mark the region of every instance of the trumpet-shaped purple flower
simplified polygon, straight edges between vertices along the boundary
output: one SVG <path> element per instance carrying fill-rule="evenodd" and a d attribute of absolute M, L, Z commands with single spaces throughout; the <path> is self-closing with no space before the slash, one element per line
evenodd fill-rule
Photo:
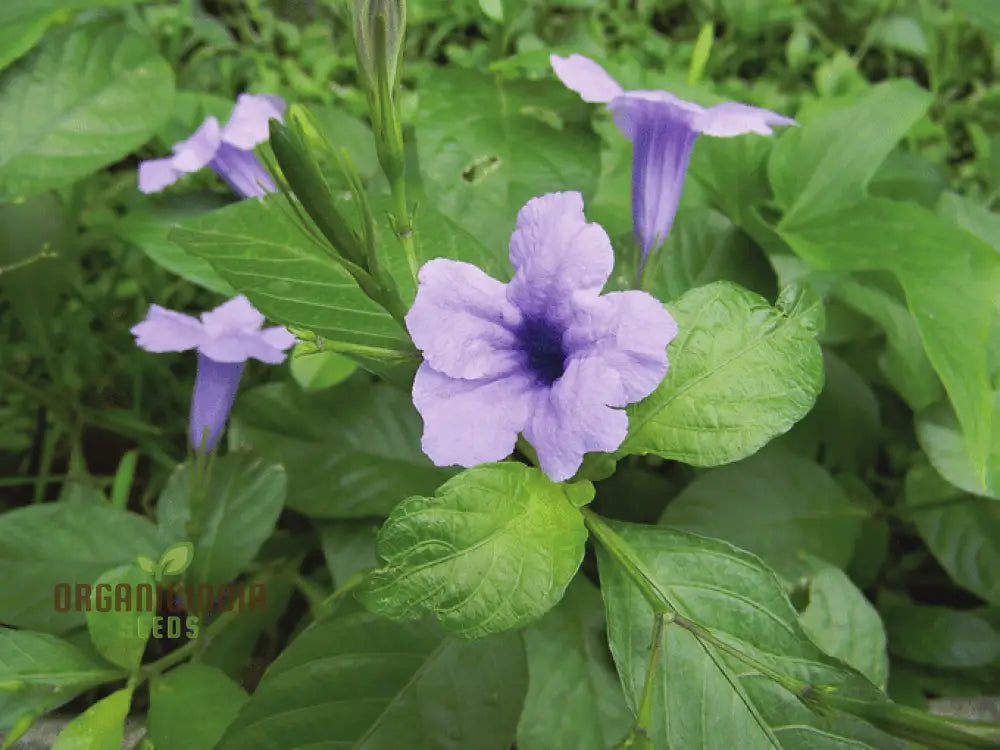
<path fill-rule="evenodd" d="M 557 76 L 567 87 L 576 92 L 587 102 L 607 104 L 620 130 L 633 144 L 632 205 L 634 229 L 642 254 L 640 272 L 652 250 L 663 242 L 671 226 L 680 200 L 684 178 L 695 139 L 701 134 L 728 137 L 749 133 L 772 135 L 771 125 L 796 125 L 794 120 L 767 110 L 735 102 L 728 102 L 706 108 L 679 98 L 665 91 L 638 90 L 626 92 L 598 63 L 578 54 L 562 57 L 552 54 L 549 59 Z"/>
<path fill-rule="evenodd" d="M 630 291 L 599 295 L 615 262 L 610 241 L 601 226 L 585 221 L 581 194 L 567 191 L 534 198 L 521 209 L 510 243 L 510 260 L 516 272 L 508 285 L 493 279 L 471 264 L 438 258 L 420 268 L 418 292 L 406 319 L 407 328 L 424 357 L 413 386 L 414 403 L 424 420 L 423 450 L 436 464 L 469 466 L 502 459 L 512 452 L 518 433 L 523 433 L 536 449 L 541 467 L 552 480 L 568 480 L 578 469 L 586 451 L 615 451 L 626 438 L 628 424 L 624 406 L 651 394 L 668 370 L 666 346 L 676 334 L 676 324 L 660 302 L 644 292 Z"/>
<path fill-rule="evenodd" d="M 208 117 L 191 137 L 173 145 L 173 156 L 141 162 L 139 166 L 139 189 L 145 193 L 157 192 L 175 182 L 184 174 L 194 172 L 208 166 L 226 181 L 236 193 L 243 197 L 260 197 L 275 190 L 274 182 L 253 151 L 254 147 L 269 138 L 269 120 L 273 118 L 281 120 L 286 104 L 279 96 L 240 94 L 227 123 L 223 128 L 214 116 Z"/>
<path fill-rule="evenodd" d="M 284 352 L 295 343 L 295 337 L 282 327 L 261 328 L 264 318 L 242 294 L 201 315 L 200 319 L 151 304 L 146 319 L 131 328 L 138 346 L 150 352 L 175 352 L 196 349 L 198 353 L 198 365 L 190 413 L 189 436 L 195 449 L 207 452 L 212 450 L 225 424 L 234 400 L 246 359 L 253 358 L 271 364 L 280 364 L 285 358 Z"/>

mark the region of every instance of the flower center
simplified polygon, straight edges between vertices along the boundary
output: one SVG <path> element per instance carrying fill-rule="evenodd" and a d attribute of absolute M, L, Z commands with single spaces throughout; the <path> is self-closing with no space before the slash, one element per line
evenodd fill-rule
<path fill-rule="evenodd" d="M 526 365 L 540 383 L 550 387 L 565 371 L 566 352 L 563 347 L 561 330 L 547 321 L 533 318 L 525 318 L 516 332 L 526 359 Z"/>

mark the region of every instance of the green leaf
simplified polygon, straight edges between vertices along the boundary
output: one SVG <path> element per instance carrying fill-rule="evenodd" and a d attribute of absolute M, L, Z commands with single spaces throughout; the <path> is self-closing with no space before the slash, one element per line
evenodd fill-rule
<path fill-rule="evenodd" d="M 383 308 L 369 298 L 340 264 L 325 252 L 322 245 L 308 235 L 281 196 L 272 196 L 264 201 L 249 200 L 185 221 L 170 232 L 169 238 L 190 253 L 208 260 L 219 274 L 236 289 L 247 296 L 260 311 L 279 323 L 312 331 L 333 342 L 348 345 L 373 357 L 400 360 L 411 356 L 412 349 L 405 331 Z"/>
<path fill-rule="evenodd" d="M 160 559 L 159 564 L 164 575 L 178 575 L 184 572 L 190 565 L 193 557 L 194 547 L 192 543 L 188 542 L 182 542 L 170 546 L 163 554 Z"/>
<path fill-rule="evenodd" d="M 130 212 L 115 223 L 114 227 L 118 235 L 137 247 L 159 266 L 191 282 L 211 291 L 230 297 L 237 295 L 233 287 L 220 276 L 206 260 L 191 254 L 170 240 L 168 236 L 174 222 L 192 216 L 191 211 L 157 213 L 139 210 Z"/>
<path fill-rule="evenodd" d="M 304 342 L 295 345 L 290 360 L 290 371 L 297 384 L 304 390 L 309 391 L 329 388 L 346 380 L 356 370 L 356 364 L 351 360 L 335 352 L 319 350 L 313 344 Z"/>
<path fill-rule="evenodd" d="M 378 526 L 370 521 L 343 521 L 324 524 L 319 529 L 321 545 L 332 580 L 337 587 L 342 586 L 353 576 L 359 572 L 376 568 L 378 564 L 376 545 Z"/>
<path fill-rule="evenodd" d="M 494 253 L 495 263 L 481 266 L 492 275 L 508 277 L 507 246 L 517 211 L 532 197 L 559 190 L 580 190 L 587 200 L 595 189 L 599 168 L 597 139 L 589 130 L 569 122 L 565 116 L 585 112 L 575 94 L 553 80 L 538 82 L 510 82 L 459 68 L 431 67 L 420 82 L 419 105 L 414 118 L 418 156 L 428 204 L 476 236 Z"/>
<path fill-rule="evenodd" d="M 1000 502 L 965 494 L 947 482 L 930 466 L 914 466 L 906 476 L 905 495 L 906 506 L 910 511 L 907 516 L 916 526 L 920 535 L 938 562 L 955 583 L 994 604 L 1000 605 L 1000 519 Z"/>
<path fill-rule="evenodd" d="M 4 583 L 4 591 L 0 601 L 0 621 L 15 626 L 61 633 L 83 624 L 84 614 L 73 607 L 68 612 L 56 612 L 53 601 L 55 586 L 67 584 L 75 597 L 76 585 L 91 585 L 102 573 L 115 566 L 130 563 L 139 555 L 155 558 L 167 543 L 166 537 L 146 518 L 102 504 L 66 503 L 47 503 L 8 511 L 0 516 L 0 578 Z"/>
<path fill-rule="evenodd" d="M 0 627 L 0 684 L 10 687 L 2 688 L 3 699 L 0 703 L 0 731 L 10 728 L 20 716 L 54 708 L 87 689 L 103 683 L 121 678 L 123 673 L 96 654 L 51 635 Z"/>
<path fill-rule="evenodd" d="M 152 575 L 156 572 L 158 566 L 157 562 L 145 556 L 139 555 L 136 559 L 136 563 L 141 570 Z"/>
<path fill-rule="evenodd" d="M 351 518 L 386 515 L 404 496 L 431 493 L 455 472 L 434 467 L 420 449 L 421 423 L 408 395 L 383 384 L 374 384 L 359 376 L 334 388 L 308 395 L 292 385 L 266 385 L 243 394 L 235 414 L 241 441 L 258 453 L 284 465 L 289 478 L 287 506 L 308 516 L 324 518 Z"/>
<path fill-rule="evenodd" d="M 669 344 L 670 369 L 660 386 L 642 402 L 629 407 L 630 432 L 618 454 L 649 453 L 699 466 L 725 464 L 751 455 L 771 439 L 784 432 L 808 412 L 821 389 L 823 376 L 822 355 L 816 336 L 822 313 L 821 305 L 783 294 L 775 310 L 760 296 L 725 281 L 690 291 L 668 308 L 678 323 L 679 335 Z"/>
<path fill-rule="evenodd" d="M 734 464 L 710 470 L 696 478 L 668 505 L 660 519 L 660 524 L 690 532 L 723 539 L 758 555 L 787 579 L 796 580 L 805 570 L 800 554 L 807 552 L 839 568 L 845 567 L 851 559 L 865 513 L 855 505 L 828 473 L 817 464 L 773 449 L 766 449 L 756 455 Z"/>
<path fill-rule="evenodd" d="M 697 635 L 700 627 L 731 649 L 747 654 L 768 668 L 814 685 L 836 686 L 836 694 L 883 702 L 884 696 L 857 674 L 828 662 L 806 637 L 777 579 L 757 558 L 726 543 L 670 529 L 603 521 L 597 532 L 597 552 L 612 652 L 632 711 L 638 710 L 645 686 L 656 613 L 647 595 L 684 618 L 684 624 L 666 622 L 652 675 L 651 734 L 654 747 L 679 747 L 703 750 L 730 747 L 745 749 L 806 748 L 821 750 L 848 747 L 884 750 L 906 746 L 856 719 L 838 712 L 812 713 L 798 697 L 742 661 Z M 636 585 L 626 566 L 646 582 L 646 594 Z"/>
<path fill-rule="evenodd" d="M 146 141 L 167 117 L 173 95 L 173 75 L 167 62 L 156 54 L 149 40 L 115 25 L 99 24 L 51 35 L 36 52 L 5 72 L 0 81 L 0 203 L 70 183 L 118 160 Z"/>
<path fill-rule="evenodd" d="M 138 669 L 153 625 L 156 607 L 156 591 L 154 578 L 134 564 L 114 568 L 102 574 L 94 584 L 86 619 L 91 641 L 100 653 L 111 662 L 123 667 L 133 673 Z M 148 585 L 152 610 L 141 609 L 139 585 Z"/>
<path fill-rule="evenodd" d="M 924 116 L 932 100 L 931 94 L 908 80 L 893 80 L 871 87 L 845 105 L 844 101 L 828 100 L 799 113 L 798 117 L 805 127 L 786 130 L 774 147 L 767 165 L 776 203 L 785 210 L 784 223 L 806 224 L 812 217 L 830 212 L 861 199 L 869 182 L 885 159 L 911 127 Z"/>
<path fill-rule="evenodd" d="M 987 666 L 1000 655 L 1000 635 L 983 619 L 970 612 L 941 606 L 910 605 L 897 605 L 884 612 L 884 616 L 890 652 L 895 655 L 917 663 L 938 667 L 960 669 Z"/>
<path fill-rule="evenodd" d="M 766 296 L 773 297 L 775 292 L 774 274 L 766 259 L 746 234 L 739 230 L 727 217 L 712 209 L 700 206 L 680 209 L 664 244 L 654 257 L 649 290 L 660 299 L 670 300 L 678 298 L 689 290 L 715 281 L 728 280 Z"/>
<path fill-rule="evenodd" d="M 887 341 L 885 353 L 879 360 L 879 367 L 891 384 L 912 409 L 919 410 L 931 404 L 943 396 L 941 383 L 924 349 L 917 323 L 906 307 L 905 300 L 899 299 L 887 290 L 871 283 L 862 283 L 853 279 L 845 278 L 838 281 L 833 290 L 834 296 L 849 307 L 876 321 L 885 331 Z"/>
<path fill-rule="evenodd" d="M 200 502 L 193 505 L 189 489 L 195 467 L 189 462 L 176 469 L 158 502 L 157 511 L 161 524 L 178 530 L 182 521 L 194 542 L 193 558 L 185 580 L 194 585 L 207 583 L 215 585 L 229 583 L 254 559 L 262 544 L 272 534 L 285 498 L 285 470 L 281 466 L 249 453 L 231 453 L 223 457 L 215 459 L 209 483 Z"/>
<path fill-rule="evenodd" d="M 937 206 L 938 213 L 953 220 L 966 231 L 991 245 L 1000 253 L 1000 214 L 992 211 L 969 198 L 948 192 L 942 195 Z"/>
<path fill-rule="evenodd" d="M 947 403 L 939 403 L 919 413 L 916 419 L 916 429 L 918 440 L 937 472 L 955 487 L 972 494 L 1000 500 L 1000 487 L 995 491 L 984 489 L 977 480 L 977 474 L 973 460 L 970 456 L 953 411 Z M 1000 397 L 997 397 L 994 413 L 995 435 L 990 455 L 990 473 L 1000 480 Z"/>
<path fill-rule="evenodd" d="M 362 611 L 325 618 L 304 631 L 270 666 L 254 694 L 219 744 L 219 750 L 290 750 L 324 747 L 346 747 L 373 750 L 425 747 L 437 750 L 508 750 L 513 739 L 527 681 L 524 653 L 520 638 L 512 633 L 471 643 L 447 638 L 438 626 L 428 622 L 396 624 Z"/>
<path fill-rule="evenodd" d="M 243 688 L 216 668 L 198 663 L 187 663 L 153 679 L 150 688 L 150 703 L 148 715 L 148 738 L 158 750 L 212 750 L 249 698 Z"/>
<path fill-rule="evenodd" d="M 895 274 L 903 288 L 927 354 L 944 385 L 961 424 L 976 471 L 977 483 L 981 486 L 990 481 L 1000 484 L 1000 477 L 990 480 L 987 476 L 994 406 L 994 399 L 988 371 L 988 343 L 996 305 L 996 289 L 1000 287 L 1000 255 L 993 248 L 940 217 L 914 205 L 872 198 L 850 207 L 792 227 L 783 222 L 778 230 L 796 253 L 817 267 L 832 270 L 889 270 Z M 941 247 L 952 248 L 949 253 L 941 253 Z M 955 298 L 963 301 L 961 306 L 954 305 Z"/>
<path fill-rule="evenodd" d="M 43 12 L 36 15 L 28 16 L 14 22 L 0 23 L 0 71 L 19 58 L 30 50 L 42 37 L 46 30 L 52 22 L 55 14 L 50 12 Z"/>
<path fill-rule="evenodd" d="M 371 574 L 358 595 L 371 611 L 396 619 L 411 619 L 433 611 L 448 629 L 464 638 L 476 638 L 532 623 L 558 602 L 582 561 L 587 532 L 571 496 L 570 486 L 551 482 L 540 470 L 515 463 L 488 464 L 464 471 L 441 486 L 434 497 L 411 497 L 397 506 L 381 529 L 377 549 L 385 565 Z"/>
<path fill-rule="evenodd" d="M 951 0 L 951 4 L 963 12 L 971 22 L 985 30 L 996 41 L 1000 41 L 1000 8 L 990 0 Z"/>
<path fill-rule="evenodd" d="M 601 598 L 597 589 L 580 575 L 568 587 L 563 600 L 540 620 L 526 629 L 524 635 L 528 658 L 529 688 L 518 727 L 517 746 L 519 750 L 606 750 L 616 744 L 629 730 L 632 719 L 616 676 L 604 636 L 605 623 Z"/>
<path fill-rule="evenodd" d="M 129 710 L 132 696 L 132 688 L 125 688 L 117 691 L 95 703 L 68 724 L 54 741 L 51 750 L 120 750 L 123 739 L 124 722 Z"/>
<path fill-rule="evenodd" d="M 810 577 L 808 586 L 809 604 L 799 617 L 800 624 L 807 635 L 825 653 L 842 661 L 858 670 L 874 684 L 884 689 L 889 669 L 885 631 L 879 614 L 865 596 L 841 570 L 818 561 L 818 571 Z"/>

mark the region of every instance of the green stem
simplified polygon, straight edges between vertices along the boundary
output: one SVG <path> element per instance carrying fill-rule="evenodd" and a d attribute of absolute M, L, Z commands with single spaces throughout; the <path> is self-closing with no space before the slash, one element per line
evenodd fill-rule
<path fill-rule="evenodd" d="M 404 252 L 414 283 L 417 281 L 418 264 L 416 255 L 412 222 L 410 217 L 406 199 L 405 181 L 402 175 L 397 175 L 391 185 L 394 207 L 393 228 Z"/>

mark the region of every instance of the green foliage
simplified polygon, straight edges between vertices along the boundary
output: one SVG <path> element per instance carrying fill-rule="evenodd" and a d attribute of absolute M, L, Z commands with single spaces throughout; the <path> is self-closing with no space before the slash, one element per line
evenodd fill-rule
<path fill-rule="evenodd" d="M 434 497 L 410 497 L 393 510 L 378 536 L 378 553 L 384 564 L 369 576 L 360 596 L 370 610 L 397 619 L 410 619 L 432 611 L 449 630 L 464 638 L 476 638 L 531 623 L 558 602 L 581 562 L 586 534 L 577 506 L 594 496 L 590 483 L 566 485 L 551 482 L 540 470 L 517 464 L 487 464 L 467 471 L 443 484 Z"/>
<path fill-rule="evenodd" d="M 128 0 L 9 0 L 0 3 L 0 683 L 0 744 L 8 749 L 50 711 L 68 719 L 55 748 L 119 748 L 130 711 L 156 748 L 441 748 L 499 750 L 648 750 L 652 748 L 990 748 L 1000 744 L 1000 728 L 925 712 L 928 699 L 1000 695 L 1000 425 L 1000 84 L 1000 24 L 993 0 L 906 3 L 722 0 L 617 3 L 604 0 L 415 0 L 383 6 L 282 0 L 143 2 Z M 627 89 L 664 90 L 706 106 L 736 100 L 794 117 L 800 126 L 728 138 L 698 137 L 674 224 L 642 281 L 679 323 L 666 377 L 648 398 L 627 408 L 630 432 L 618 452 L 587 455 L 575 483 L 550 483 L 524 439 L 504 462 L 469 468 L 434 466 L 424 454 L 411 389 L 420 358 L 404 326 L 422 262 L 449 257 L 509 279 L 508 240 L 525 200 L 553 190 L 577 190 L 613 241 L 616 263 L 608 291 L 634 287 L 631 148 L 605 106 L 585 103 L 552 75 L 550 53 L 599 59 Z M 140 351 L 129 332 L 153 303 L 196 316 L 239 293 L 298 338 L 286 368 L 248 362 L 226 437 L 209 456 L 190 456 L 186 426 L 196 356 Z M 236 202 L 210 164 L 154 196 L 137 191 L 137 164 L 166 156 L 210 115 L 226 123 L 239 92 L 279 94 L 290 106 L 256 153 L 281 194 Z M 226 610 L 171 589 L 157 612 L 136 611 L 138 586 L 256 584 L 265 606 Z M 389 10 L 385 55 L 376 16 Z M 361 68 L 351 39 L 358 19 Z"/>
<path fill-rule="evenodd" d="M 809 410 L 822 386 L 822 355 L 815 338 L 820 323 L 821 307 L 802 296 L 784 295 L 775 310 L 764 299 L 730 283 L 720 282 L 690 291 L 669 307 L 680 332 L 667 349 L 672 364 L 666 377 L 654 393 L 629 409 L 630 433 L 619 453 L 650 453 L 700 466 L 723 464 L 746 457 L 789 428 Z"/>
<path fill-rule="evenodd" d="M 452 750 L 506 750 L 513 738 L 527 682 L 524 652 L 519 636 L 508 634 L 472 642 L 453 640 L 430 622 L 397 624 L 362 611 L 328 616 L 302 633 L 270 667 L 257 689 L 217 747 L 247 750 L 299 747 L 317 743 L 336 743 L 376 750 L 419 745 Z"/>
<path fill-rule="evenodd" d="M 0 200 L 6 202 L 67 184 L 123 157 L 150 138 L 165 119 L 173 93 L 173 75 L 167 62 L 155 54 L 148 40 L 115 26 L 96 25 L 52 36 L 35 54 L 0 77 L 0 176 Z"/>

